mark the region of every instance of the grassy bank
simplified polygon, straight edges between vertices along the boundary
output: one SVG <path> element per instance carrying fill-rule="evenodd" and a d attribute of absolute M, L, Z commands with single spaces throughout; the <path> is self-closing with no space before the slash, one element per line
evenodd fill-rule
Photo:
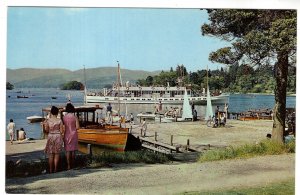
<path fill-rule="evenodd" d="M 235 188 L 227 190 L 212 191 L 200 192 L 188 192 L 182 194 L 189 195 L 238 195 L 255 195 L 259 194 L 264 195 L 275 195 L 273 194 L 282 195 L 290 195 L 295 194 L 295 181 L 296 180 L 292 179 L 291 180 L 279 183 L 275 183 L 260 187 L 244 188 Z"/>
<path fill-rule="evenodd" d="M 172 160 L 172 158 L 170 155 L 160 154 L 161 153 L 156 154 L 152 152 L 141 150 L 143 151 L 114 152 L 105 152 L 99 155 L 90 156 L 88 155 L 77 155 L 76 157 L 75 168 L 98 168 L 103 167 L 110 166 L 110 164 L 129 163 L 146 163 L 150 164 L 161 163 L 166 163 Z M 22 161 L 18 162 L 8 161 L 6 163 L 6 178 L 15 177 L 23 177 L 39 175 L 47 172 L 48 168 L 48 163 L 47 159 L 41 159 L 40 162 L 28 162 Z M 58 171 L 65 171 L 67 166 L 66 161 L 66 157 L 62 153 L 60 160 Z"/>
<path fill-rule="evenodd" d="M 149 164 L 164 163 L 168 162 L 172 159 L 171 155 L 167 155 L 159 153 L 155 153 L 148 151 L 129 151 L 124 153 L 116 152 L 105 152 L 100 155 L 98 155 L 92 156 L 87 159 L 87 167 L 90 168 L 96 168 L 108 165 L 108 164 L 133 163 L 145 163 Z"/>
<path fill-rule="evenodd" d="M 288 153 L 294 153 L 295 151 L 295 141 L 291 141 L 290 143 L 286 144 L 282 144 L 268 140 L 264 140 L 257 144 L 247 144 L 240 146 L 235 147 L 231 146 L 224 149 L 220 149 L 208 151 L 204 153 L 200 156 L 199 161 L 202 162 L 221 160 L 239 158 L 247 158 L 262 155 L 274 155 Z"/>

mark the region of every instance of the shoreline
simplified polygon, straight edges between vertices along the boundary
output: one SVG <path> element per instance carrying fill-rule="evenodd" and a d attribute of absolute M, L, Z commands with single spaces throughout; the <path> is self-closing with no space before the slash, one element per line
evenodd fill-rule
<path fill-rule="evenodd" d="M 256 143 L 265 138 L 268 133 L 271 133 L 272 129 L 273 121 L 269 120 L 243 121 L 232 119 L 228 119 L 225 127 L 211 128 L 213 127 L 207 127 L 205 121 L 184 122 L 164 123 L 155 123 L 147 122 L 147 126 L 146 139 L 155 140 L 155 133 L 157 136 L 157 141 L 168 144 L 170 144 L 171 136 L 173 136 L 173 142 L 174 146 L 180 146 L 182 147 L 186 145 L 188 140 L 191 147 L 196 148 L 200 148 L 201 146 L 209 144 L 216 147 L 222 147 L 232 145 L 241 145 L 247 143 Z M 46 143 L 46 139 L 35 139 L 22 142 L 14 141 L 14 145 L 10 145 L 9 141 L 6 141 L 6 160 L 9 159 L 25 158 L 32 159 L 45 156 L 43 152 Z M 139 123 L 133 126 L 131 133 L 135 136 L 140 136 L 140 130 Z"/>

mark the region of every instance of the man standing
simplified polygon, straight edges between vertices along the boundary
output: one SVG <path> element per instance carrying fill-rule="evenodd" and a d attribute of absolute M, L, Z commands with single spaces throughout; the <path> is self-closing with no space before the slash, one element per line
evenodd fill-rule
<path fill-rule="evenodd" d="M 143 118 L 143 121 L 141 125 L 141 133 L 144 138 L 146 136 L 147 124 L 145 118 Z"/>
<path fill-rule="evenodd" d="M 111 103 L 109 103 L 106 109 L 107 109 L 107 115 L 108 121 L 111 125 L 112 123 L 112 108 Z"/>

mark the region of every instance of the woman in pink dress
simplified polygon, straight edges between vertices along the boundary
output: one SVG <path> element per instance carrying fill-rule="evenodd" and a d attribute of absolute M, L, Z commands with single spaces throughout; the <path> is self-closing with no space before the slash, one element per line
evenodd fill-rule
<path fill-rule="evenodd" d="M 52 105 L 51 112 L 51 117 L 43 122 L 43 128 L 45 133 L 48 133 L 47 144 L 46 142 L 45 153 L 48 154 L 49 169 L 49 172 L 52 173 L 53 171 L 53 164 L 54 166 L 54 172 L 57 172 L 58 162 L 59 162 L 60 152 L 62 151 L 63 145 L 63 138 L 62 134 L 64 133 L 63 125 L 61 119 L 57 118 L 58 113 L 59 111 L 57 107 L 53 106 Z"/>
<path fill-rule="evenodd" d="M 74 114 L 75 110 L 74 106 L 70 103 L 67 103 L 65 111 L 67 112 L 67 114 L 63 116 L 63 122 L 65 127 L 64 144 L 65 149 L 66 153 L 68 170 L 72 167 L 74 166 L 75 156 L 75 151 L 78 150 L 78 136 L 77 131 L 79 128 L 79 123 L 78 119 Z"/>

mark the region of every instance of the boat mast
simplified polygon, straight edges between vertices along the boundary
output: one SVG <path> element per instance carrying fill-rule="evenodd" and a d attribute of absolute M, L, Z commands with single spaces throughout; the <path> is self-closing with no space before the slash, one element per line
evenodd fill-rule
<path fill-rule="evenodd" d="M 208 64 L 207 66 L 207 88 L 208 86 Z"/>
<path fill-rule="evenodd" d="M 118 63 L 118 69 L 117 76 L 118 74 L 117 78 L 118 76 L 117 80 L 118 79 L 117 83 L 118 81 L 118 115 L 120 118 L 120 68 L 119 61 L 117 61 Z"/>
<path fill-rule="evenodd" d="M 86 76 L 85 65 L 83 65 L 84 67 L 84 104 L 86 104 L 87 103 L 86 98 L 87 93 L 86 82 Z"/>

